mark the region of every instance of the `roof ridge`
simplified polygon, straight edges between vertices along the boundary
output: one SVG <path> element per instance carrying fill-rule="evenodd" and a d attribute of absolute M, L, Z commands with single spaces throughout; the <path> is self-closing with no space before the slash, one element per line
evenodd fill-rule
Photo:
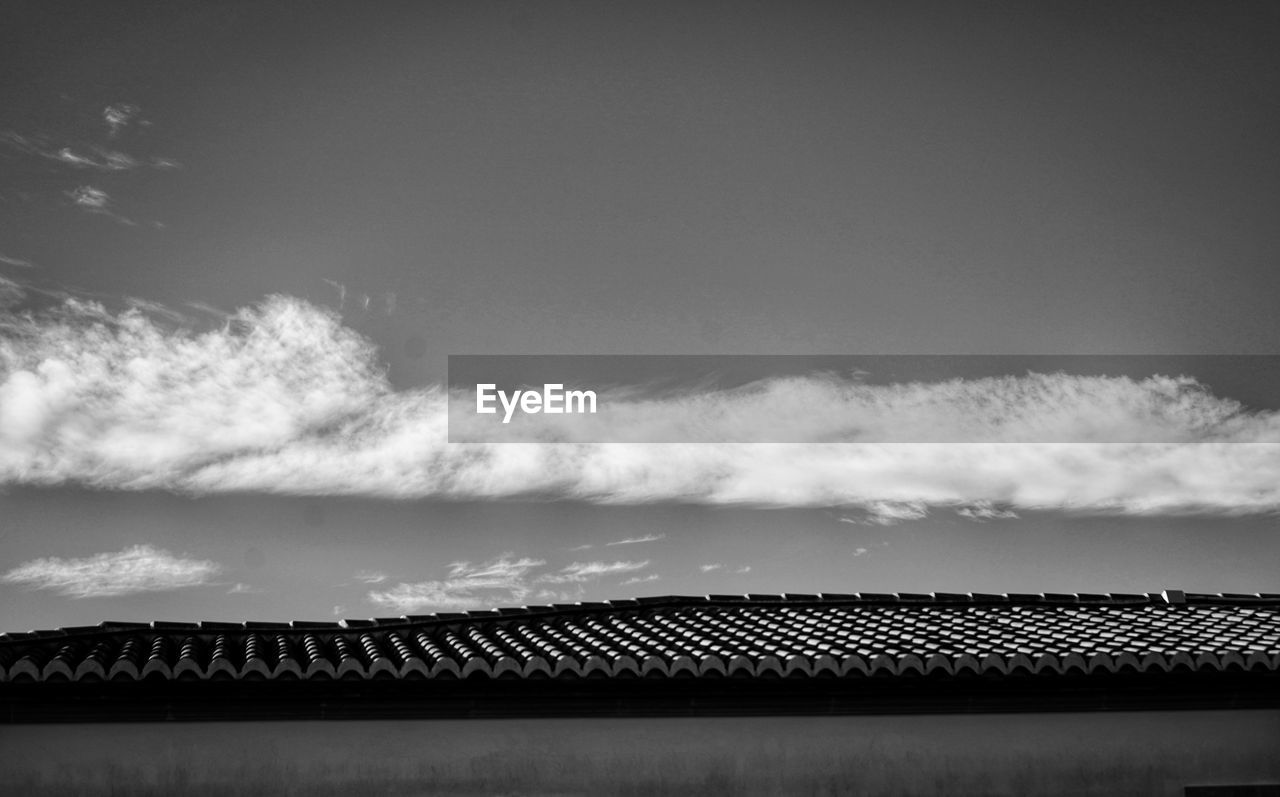
<path fill-rule="evenodd" d="M 46 638 L 92 637 L 130 631 L 194 632 L 204 634 L 221 632 L 240 633 L 292 631 L 302 633 L 310 631 L 354 633 L 364 630 L 394 630 L 399 628 L 446 625 L 483 620 L 509 620 L 522 617 L 561 617 L 635 610 L 643 611 L 700 606 L 746 607 L 894 605 L 909 606 L 1014 605 L 1047 606 L 1077 605 L 1094 607 L 1152 605 L 1162 606 L 1195 605 L 1255 605 L 1280 604 L 1280 593 L 1185 593 L 1179 590 L 1165 590 L 1158 593 L 952 593 L 800 593 L 690 596 L 684 595 L 651 596 L 604 601 L 494 608 L 483 610 L 333 621 L 207 621 L 193 622 L 161 621 L 145 622 L 105 621 L 93 626 L 75 626 L 23 632 L 0 633 L 0 644 Z"/>

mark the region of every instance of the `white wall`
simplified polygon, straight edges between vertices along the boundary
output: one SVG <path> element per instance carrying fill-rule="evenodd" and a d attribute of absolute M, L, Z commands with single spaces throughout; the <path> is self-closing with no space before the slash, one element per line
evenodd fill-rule
<path fill-rule="evenodd" d="M 13 795 L 140 794 L 186 795 L 345 794 L 842 794 L 1181 795 L 1185 784 L 1280 782 L 1280 711 L 1248 711 L 910 716 L 243 722 L 0 725 L 0 791 Z"/>

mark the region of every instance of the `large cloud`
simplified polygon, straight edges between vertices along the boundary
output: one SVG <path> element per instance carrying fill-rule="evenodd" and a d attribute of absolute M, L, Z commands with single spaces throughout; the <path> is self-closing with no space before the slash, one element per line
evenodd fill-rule
<path fill-rule="evenodd" d="M 1280 424 L 1277 413 L 1251 412 L 1184 377 L 1102 378 L 1057 374 L 884 386 L 813 377 L 775 380 L 739 390 L 656 397 L 631 394 L 611 402 L 610 420 L 649 437 L 697 432 L 692 439 L 741 439 L 755 428 L 763 439 L 802 439 L 811 443 L 582 443 L 602 436 L 583 416 L 561 417 L 554 444 L 448 444 L 447 393 L 440 387 L 396 392 L 385 379 L 372 344 L 342 324 L 338 316 L 298 300 L 278 297 L 234 315 L 220 329 L 196 334 L 139 309 L 112 315 L 96 304 L 69 301 L 46 315 L 0 315 L 0 484 L 87 484 L 110 489 L 165 489 L 198 493 L 249 491 L 297 494 L 349 494 L 406 498 L 552 496 L 607 503 L 676 501 L 784 506 L 858 505 L 889 521 L 925 514 L 928 506 L 990 506 L 1144 513 L 1195 511 L 1237 513 L 1273 511 L 1280 507 Z"/>

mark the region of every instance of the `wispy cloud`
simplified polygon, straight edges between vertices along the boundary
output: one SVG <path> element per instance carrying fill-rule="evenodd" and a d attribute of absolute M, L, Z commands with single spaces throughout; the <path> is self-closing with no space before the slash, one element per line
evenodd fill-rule
<path fill-rule="evenodd" d="M 750 573 L 753 568 L 749 565 L 744 565 L 736 567 L 717 562 L 715 563 L 704 563 L 699 565 L 700 572 L 707 573 L 722 571 L 740 575 Z"/>
<path fill-rule="evenodd" d="M 225 321 L 232 319 L 234 315 L 206 303 L 193 301 L 191 302 L 185 302 L 184 306 L 215 317 Z"/>
<path fill-rule="evenodd" d="M 108 217 L 122 224 L 129 226 L 136 226 L 137 222 L 116 212 L 111 197 L 105 190 L 89 185 L 81 185 L 64 193 L 71 200 L 74 205 L 88 212 Z"/>
<path fill-rule="evenodd" d="M 92 144 L 78 147 L 51 145 L 45 138 L 25 136 L 12 131 L 0 132 L 0 144 L 11 150 L 55 162 L 74 169 L 97 171 L 106 173 L 127 171 L 143 167 L 149 167 L 162 170 L 180 168 L 180 164 L 173 159 L 160 157 L 141 159 L 122 151 Z"/>
<path fill-rule="evenodd" d="M 206 584 L 220 569 L 215 562 L 179 557 L 149 545 L 139 545 L 119 552 L 98 554 L 80 559 L 45 558 L 29 561 L 10 571 L 0 578 L 4 582 L 57 592 L 74 598 L 109 597 L 144 592 L 169 590 Z"/>
<path fill-rule="evenodd" d="M 345 285 L 336 281 L 325 278 L 321 280 L 336 291 L 338 300 L 338 309 L 340 312 L 345 309 L 347 290 Z"/>
<path fill-rule="evenodd" d="M 572 603 L 580 601 L 585 596 L 585 591 L 582 585 L 578 585 L 570 590 L 561 590 L 543 589 L 537 592 L 536 597 L 537 600 L 545 603 Z"/>
<path fill-rule="evenodd" d="M 354 579 L 365 584 L 376 584 L 384 582 L 388 579 L 388 575 L 382 571 L 360 570 L 353 575 Z"/>
<path fill-rule="evenodd" d="M 619 583 L 624 586 L 653 582 L 661 580 L 661 575 L 654 573 L 642 576 L 633 576 Z"/>
<path fill-rule="evenodd" d="M 606 543 L 606 546 L 615 546 L 635 544 L 651 542 L 662 540 L 666 538 L 666 533 L 648 534 L 636 537 L 632 537 Z"/>
<path fill-rule="evenodd" d="M 63 176 L 58 186 L 51 188 L 39 187 L 32 189 L 23 187 L 11 193 L 25 202 L 59 193 L 70 198 L 73 206 L 129 226 L 138 226 L 138 222 L 115 209 L 115 202 L 107 190 L 98 185 L 75 185 L 76 173 L 95 172 L 94 181 L 106 180 L 111 192 L 121 188 L 118 174 L 144 169 L 168 171 L 182 167 L 174 158 L 151 155 L 134 154 L 121 150 L 116 142 L 122 132 L 134 125 L 149 125 L 147 121 L 140 118 L 137 106 L 125 102 L 106 106 L 100 113 L 107 128 L 105 136 L 98 127 L 72 135 L 25 134 L 12 130 L 0 130 L 0 147 L 30 159 L 41 159 L 58 165 Z M 144 220 L 148 226 L 163 230 L 165 225 L 157 220 Z"/>
<path fill-rule="evenodd" d="M 138 106 L 127 103 L 117 103 L 105 107 L 102 112 L 102 117 L 108 128 L 109 136 L 114 137 L 135 120 L 139 112 Z"/>
<path fill-rule="evenodd" d="M 102 171 L 123 171 L 135 168 L 139 165 L 138 161 L 125 153 L 97 148 L 87 153 L 83 152 L 78 153 L 67 146 L 46 157 L 74 167 L 92 169 Z"/>
<path fill-rule="evenodd" d="M 984 522 L 989 520 L 1008 519 L 1015 519 L 1020 516 L 1012 510 L 998 508 L 989 502 L 978 502 L 972 505 L 960 507 L 955 510 L 956 514 L 976 522 Z"/>
<path fill-rule="evenodd" d="M 928 511 L 924 502 L 918 501 L 895 502 L 885 501 L 877 501 L 866 504 L 867 517 L 863 520 L 866 524 L 885 526 L 894 525 L 909 520 L 920 520 L 928 516 Z"/>
<path fill-rule="evenodd" d="M 867 554 L 870 551 L 864 547 L 859 547 L 854 550 L 853 555 L 855 557 L 859 557 Z"/>
<path fill-rule="evenodd" d="M 26 297 L 27 293 L 19 282 L 0 276 L 0 312 L 11 306 L 16 306 L 22 303 Z M 7 325 L 3 316 L 0 314 L 0 329 Z"/>
<path fill-rule="evenodd" d="M 892 526 L 908 520 L 920 520 L 928 517 L 928 507 L 924 501 L 878 501 L 866 501 L 862 507 L 865 513 L 860 516 L 854 515 L 842 515 L 837 518 L 837 522 L 857 525 L 878 526 Z"/>
<path fill-rule="evenodd" d="M 523 603 L 531 590 L 528 581 L 529 572 L 545 564 L 542 560 L 527 558 L 514 559 L 507 555 L 484 564 L 474 565 L 468 562 L 457 562 L 450 565 L 447 577 L 440 580 L 415 583 L 401 583 L 387 590 L 368 592 L 368 599 L 376 605 L 407 613 L 429 610 L 473 609 L 488 606 L 518 604 Z"/>
<path fill-rule="evenodd" d="M 31 269 L 36 268 L 35 264 L 30 261 L 5 255 L 0 252 L 0 263 L 18 268 Z"/>
<path fill-rule="evenodd" d="M 577 552 L 592 549 L 594 546 L 591 544 L 583 544 L 576 546 L 567 549 L 572 552 Z"/>
<path fill-rule="evenodd" d="M 95 210 L 105 210 L 110 202 L 110 196 L 104 191 L 89 185 L 83 185 L 66 193 L 77 206 Z"/>
<path fill-rule="evenodd" d="M 560 572 L 542 575 L 538 578 L 538 582 L 555 583 L 581 583 L 595 580 L 607 575 L 613 575 L 641 570 L 649 565 L 649 560 L 642 561 L 616 561 L 611 563 L 602 561 L 582 562 L 575 562 L 563 568 Z"/>
<path fill-rule="evenodd" d="M 227 594 L 254 594 L 261 593 L 262 589 L 245 583 L 237 582 L 232 587 L 227 590 Z"/>
<path fill-rule="evenodd" d="M 168 320 L 175 323 L 184 324 L 191 323 L 191 318 L 162 304 L 133 297 L 125 297 L 124 301 L 129 307 L 150 315 Z"/>
<path fill-rule="evenodd" d="M 273 297 L 259 306 L 238 311 L 215 329 L 201 333 L 136 310 L 114 315 L 95 303 L 71 299 L 47 314 L 0 314 L 0 484 L 85 484 L 104 489 L 167 489 L 186 493 L 255 492 L 476 499 L 536 495 L 612 504 L 669 501 L 721 505 L 842 507 L 844 522 L 886 525 L 924 518 L 931 508 L 970 509 L 968 516 L 1041 509 L 1138 514 L 1192 512 L 1238 514 L 1280 511 L 1280 413 L 1247 410 L 1189 378 L 1157 376 L 1140 379 L 1043 374 L 895 387 L 833 386 L 830 380 L 782 379 L 753 394 L 708 392 L 697 400 L 707 417 L 767 425 L 800 402 L 818 440 L 843 441 L 865 412 L 889 440 L 888 419 L 896 418 L 917 437 L 920 429 L 944 429 L 958 417 L 985 442 L 750 444 L 584 444 L 566 427 L 563 443 L 518 445 L 448 443 L 448 393 L 440 386 L 400 391 L 392 389 L 372 343 L 342 323 L 339 315 L 292 298 Z M 674 424 L 689 419 L 689 400 L 633 400 L 625 412 L 643 424 Z M 1075 443 L 1036 443 L 1037 439 L 1072 439 Z"/>

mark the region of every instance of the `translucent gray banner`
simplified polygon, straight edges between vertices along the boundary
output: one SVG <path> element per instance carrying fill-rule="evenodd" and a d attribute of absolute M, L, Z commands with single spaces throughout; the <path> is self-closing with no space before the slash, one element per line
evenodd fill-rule
<path fill-rule="evenodd" d="M 1109 355 L 1105 356 L 905 355 L 814 356 L 598 355 L 457 355 L 448 357 L 448 438 L 451 443 L 841 443 L 1280 443 L 1280 355 Z"/>

